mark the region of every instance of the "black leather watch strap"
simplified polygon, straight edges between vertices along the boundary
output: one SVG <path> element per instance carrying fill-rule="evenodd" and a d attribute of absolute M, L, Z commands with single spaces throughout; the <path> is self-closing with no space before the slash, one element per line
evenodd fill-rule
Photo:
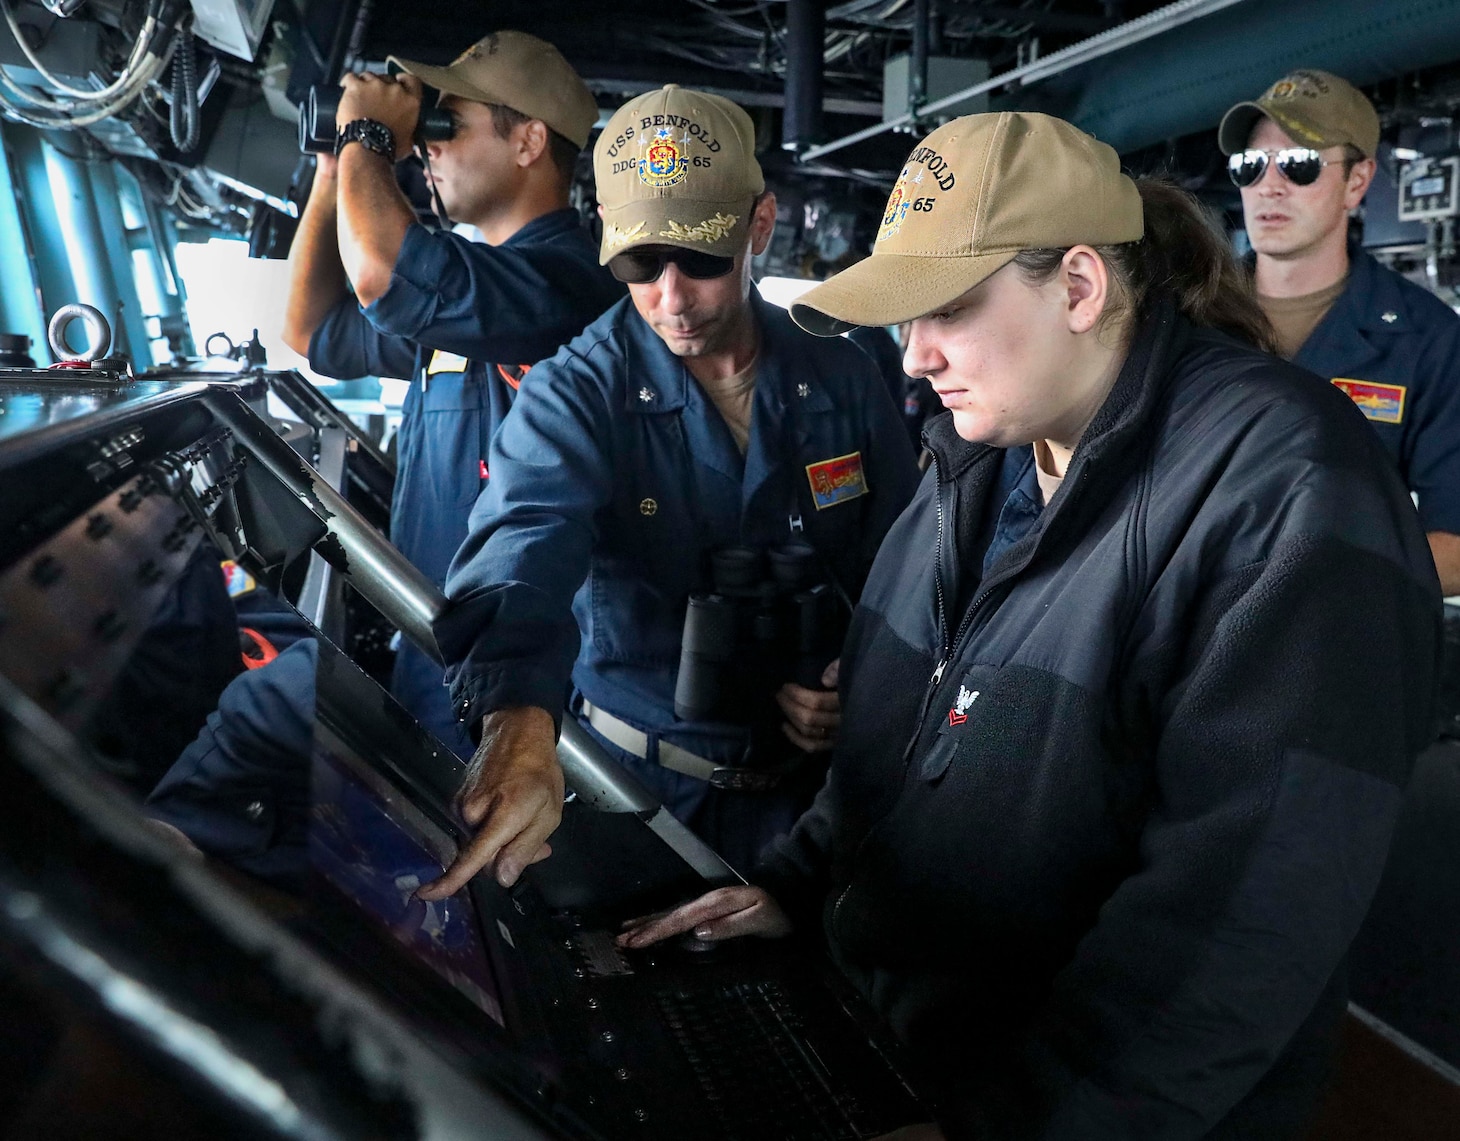
<path fill-rule="evenodd" d="M 340 154 L 346 145 L 352 142 L 356 142 L 366 149 L 394 161 L 396 152 L 394 134 L 384 123 L 368 118 L 361 118 L 350 122 L 340 129 L 337 136 L 335 150 L 336 155 Z"/>

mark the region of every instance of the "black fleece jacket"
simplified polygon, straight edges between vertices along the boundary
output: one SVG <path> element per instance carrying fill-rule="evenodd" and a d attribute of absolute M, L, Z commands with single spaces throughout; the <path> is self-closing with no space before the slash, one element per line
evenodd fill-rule
<path fill-rule="evenodd" d="M 842 661 L 843 733 L 825 789 L 756 875 L 802 924 L 821 922 L 834 957 L 901 1035 L 938 1095 L 940 1123 L 951 1138 L 1279 1138 L 1296 1133 L 1312 1104 L 1343 1001 L 1342 959 L 1374 892 L 1412 759 L 1429 738 L 1440 633 L 1439 585 L 1411 502 L 1362 416 L 1342 393 L 1300 369 L 1185 321 L 1167 301 L 1141 325 L 1126 363 L 1034 531 L 1005 553 L 974 588 L 969 558 L 998 466 L 996 449 L 961 441 L 945 414 L 926 435 L 938 462 L 885 542 L 862 597 Z"/>

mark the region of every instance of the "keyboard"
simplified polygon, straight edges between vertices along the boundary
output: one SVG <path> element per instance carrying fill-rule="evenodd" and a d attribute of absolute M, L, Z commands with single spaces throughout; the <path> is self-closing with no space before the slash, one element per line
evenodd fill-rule
<path fill-rule="evenodd" d="M 695 1075 L 704 1096 L 730 1141 L 853 1141 L 882 1131 L 869 1120 L 855 1093 L 833 1076 L 815 1042 L 815 1032 L 797 1003 L 776 980 L 732 983 L 714 988 L 666 987 L 655 991 L 655 1002 L 672 1036 Z"/>

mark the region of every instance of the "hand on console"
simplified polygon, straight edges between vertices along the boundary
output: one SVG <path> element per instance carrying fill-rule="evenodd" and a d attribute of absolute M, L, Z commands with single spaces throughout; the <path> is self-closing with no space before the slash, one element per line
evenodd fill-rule
<path fill-rule="evenodd" d="M 546 841 L 561 821 L 565 781 L 556 754 L 554 722 L 549 712 L 532 706 L 499 710 L 484 717 L 481 742 L 469 766 L 457 800 L 465 822 L 477 829 L 474 839 L 463 849 L 442 877 L 420 888 L 416 894 L 423 900 L 437 900 L 454 894 L 478 871 L 489 865 L 502 887 L 512 886 L 526 867 L 550 856 L 551 848 Z"/>
<path fill-rule="evenodd" d="M 772 897 L 760 887 L 738 886 L 718 889 L 670 911 L 628 921 L 616 941 L 621 948 L 639 949 L 691 931 L 697 939 L 711 941 L 751 935 L 767 938 L 779 938 L 788 935 L 792 928 L 790 920 Z"/>

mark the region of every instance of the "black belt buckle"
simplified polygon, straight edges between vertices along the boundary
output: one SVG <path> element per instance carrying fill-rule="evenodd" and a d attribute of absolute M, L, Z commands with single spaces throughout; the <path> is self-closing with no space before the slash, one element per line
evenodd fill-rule
<path fill-rule="evenodd" d="M 785 775 L 783 771 L 741 767 L 718 767 L 713 771 L 707 783 L 712 787 L 723 790 L 758 793 L 770 791 L 778 787 Z"/>

